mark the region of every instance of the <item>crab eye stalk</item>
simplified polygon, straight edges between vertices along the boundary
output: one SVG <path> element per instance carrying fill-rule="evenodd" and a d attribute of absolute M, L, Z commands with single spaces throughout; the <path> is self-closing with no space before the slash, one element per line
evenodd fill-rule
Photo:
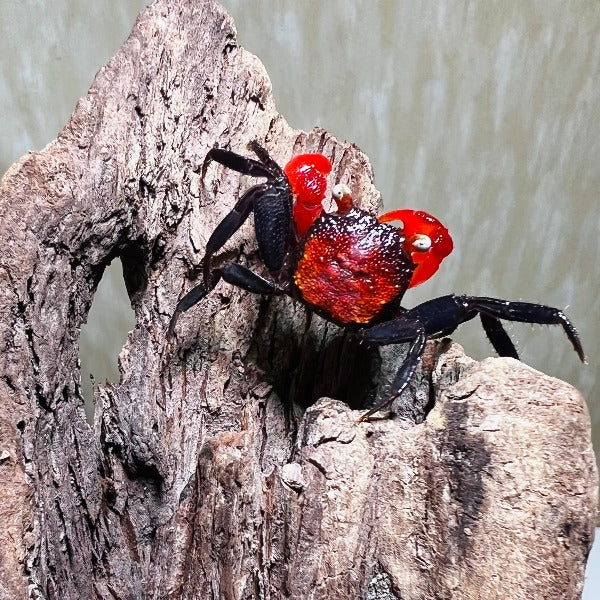
<path fill-rule="evenodd" d="M 413 273 L 409 287 L 414 287 L 430 278 L 438 269 L 443 259 L 451 253 L 453 249 L 452 239 L 448 231 L 439 220 L 424 211 L 406 210 L 395 210 L 380 216 L 379 221 L 384 223 L 393 221 L 401 223 L 397 228 L 405 234 L 404 249 L 410 256 L 416 267 Z"/>
<path fill-rule="evenodd" d="M 332 196 L 337 205 L 338 212 L 343 213 L 347 213 L 351 209 L 353 205 L 353 201 L 350 189 L 347 185 L 342 183 L 337 183 L 334 187 L 332 191 Z"/>
<path fill-rule="evenodd" d="M 328 158 L 321 154 L 301 154 L 292 158 L 284 168 L 284 172 L 290 184 L 295 199 L 294 210 L 294 219 L 299 235 L 303 236 L 315 220 L 319 217 L 323 210 L 322 203 L 325 196 L 327 184 L 326 176 L 330 173 L 332 166 Z"/>

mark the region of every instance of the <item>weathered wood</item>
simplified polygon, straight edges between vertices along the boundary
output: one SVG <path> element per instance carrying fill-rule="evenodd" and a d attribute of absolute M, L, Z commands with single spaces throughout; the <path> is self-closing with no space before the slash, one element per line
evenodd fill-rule
<path fill-rule="evenodd" d="M 259 61 L 237 45 L 232 19 L 211 0 L 158 0 L 142 13 L 127 43 L 100 73 L 61 134 L 42 151 L 25 156 L 8 171 L 0 186 L 0 334 L 3 348 L 0 375 L 0 598 L 89 598 L 392 598 L 413 599 L 438 598 L 579 598 L 592 537 L 597 498 L 597 478 L 585 402 L 573 388 L 510 359 L 472 362 L 457 349 L 431 344 L 421 377 L 399 409 L 405 417 L 360 423 L 350 405 L 320 395 L 346 399 L 353 408 L 379 392 L 376 384 L 397 362 L 394 351 L 385 351 L 382 369 L 378 359 L 288 299 L 264 300 L 223 284 L 179 321 L 177 353 L 166 354 L 165 331 L 177 299 L 190 287 L 208 235 L 249 182 L 230 171 L 213 165 L 202 182 L 200 166 L 208 149 L 216 144 L 244 152 L 249 140 L 260 140 L 281 164 L 297 151 L 322 151 L 334 160 L 331 182 L 346 181 L 365 207 L 376 211 L 380 203 L 367 159 L 359 150 L 324 131 L 295 132 L 275 110 L 266 73 Z M 86 424 L 79 383 L 78 336 L 106 264 L 120 255 L 137 322 L 120 356 L 121 383 L 99 388 L 94 427 Z M 250 223 L 237 234 L 225 251 L 241 260 L 258 263 Z"/>

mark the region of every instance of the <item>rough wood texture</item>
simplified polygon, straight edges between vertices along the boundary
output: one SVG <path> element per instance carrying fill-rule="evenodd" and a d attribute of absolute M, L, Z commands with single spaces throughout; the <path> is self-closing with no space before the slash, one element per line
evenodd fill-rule
<path fill-rule="evenodd" d="M 0 191 L 0 334 L 2 342 L 0 381 L 0 598 L 112 599 L 153 598 L 468 599 L 579 598 L 593 530 L 598 490 L 585 402 L 574 389 L 512 360 L 470 361 L 454 346 L 431 344 L 421 377 L 398 410 L 406 417 L 359 424 L 350 405 L 320 396 L 343 398 L 353 407 L 376 395 L 399 357 L 387 349 L 381 361 L 287 299 L 268 301 L 222 285 L 200 306 L 186 314 L 178 326 L 178 352 L 165 355 L 165 329 L 177 300 L 193 283 L 188 276 L 197 267 L 207 236 L 248 182 L 215 165 L 201 182 L 200 168 L 208 148 L 218 144 L 243 152 L 249 140 L 261 140 L 280 163 L 299 150 L 323 151 L 334 159 L 331 182 L 346 181 L 365 206 L 375 210 L 379 203 L 367 159 L 352 145 L 339 142 L 323 131 L 296 132 L 276 113 L 266 73 L 258 60 L 237 46 L 232 20 L 211 0 L 158 0 L 143 13 L 120 52 L 101 71 L 60 136 L 42 151 L 24 156 L 4 177 Z M 98 389 L 95 426 L 86 424 L 79 385 L 78 336 L 106 264 L 120 255 L 137 322 L 121 355 L 121 383 Z M 227 252 L 243 261 L 257 262 L 250 223 L 232 241 Z"/>

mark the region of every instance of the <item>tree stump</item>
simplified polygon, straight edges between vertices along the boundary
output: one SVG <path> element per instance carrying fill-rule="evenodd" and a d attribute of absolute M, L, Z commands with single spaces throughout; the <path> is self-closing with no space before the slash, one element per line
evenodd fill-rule
<path fill-rule="evenodd" d="M 232 19 L 212 0 L 158 0 L 141 14 L 128 41 L 100 73 L 61 134 L 42 151 L 28 154 L 9 169 L 0 187 L 0 332 L 2 343 L 0 382 L 0 566 L 0 598 L 101 599 L 165 598 L 462 599 L 579 598 L 594 528 L 598 482 L 585 403 L 575 389 L 511 359 L 488 359 L 478 364 L 444 341 L 430 344 L 421 373 L 392 417 L 359 424 L 356 410 L 382 392 L 399 358 L 395 349 L 374 354 L 356 346 L 349 337 L 288 299 L 263 299 L 223 284 L 179 321 L 176 352 L 167 353 L 164 334 L 177 300 L 192 287 L 207 237 L 249 182 L 235 173 L 214 164 L 203 178 L 201 168 L 208 149 L 216 145 L 245 153 L 248 142 L 258 139 L 281 165 L 294 153 L 317 150 L 331 157 L 334 166 L 329 183 L 346 182 L 365 209 L 376 211 L 380 203 L 367 159 L 357 148 L 322 131 L 294 131 L 275 110 L 267 75 L 257 59 L 238 46 Z M 86 423 L 80 387 L 78 336 L 107 263 L 119 256 L 137 322 L 120 356 L 120 384 L 98 387 L 94 425 Z M 258 262 L 251 223 L 246 224 L 224 251 L 254 267 Z"/>

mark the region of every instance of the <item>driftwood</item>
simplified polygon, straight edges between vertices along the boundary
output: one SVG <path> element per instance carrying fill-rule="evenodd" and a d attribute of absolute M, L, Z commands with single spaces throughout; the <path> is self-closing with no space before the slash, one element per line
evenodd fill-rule
<path fill-rule="evenodd" d="M 398 359 L 395 349 L 373 354 L 288 299 L 266 300 L 223 285 L 180 320 L 175 352 L 167 354 L 164 334 L 177 299 L 190 288 L 208 235 L 249 182 L 230 171 L 213 165 L 202 181 L 201 166 L 208 148 L 219 144 L 244 153 L 249 140 L 260 140 L 281 164 L 298 151 L 322 151 L 334 160 L 331 182 L 345 181 L 369 210 L 380 207 L 367 159 L 355 148 L 320 130 L 305 133 L 293 130 L 275 110 L 266 73 L 259 61 L 237 45 L 232 19 L 210 0 L 158 0 L 141 15 L 127 43 L 100 73 L 61 134 L 42 151 L 25 156 L 8 171 L 0 188 L 0 331 L 2 346 L 0 377 L 0 597 L 71 599 L 195 598 L 564 599 L 580 598 L 585 562 L 592 541 L 597 498 L 597 478 L 585 402 L 573 388 L 510 359 L 491 359 L 476 363 L 445 342 L 431 344 L 411 397 L 398 404 L 396 418 L 358 424 L 356 409 L 381 392 Z M 95 425 L 86 424 L 80 390 L 78 336 L 107 263 L 119 256 L 137 321 L 120 356 L 121 382 L 97 389 Z M 257 265 L 252 226 L 246 224 L 227 247 L 227 255 Z"/>

